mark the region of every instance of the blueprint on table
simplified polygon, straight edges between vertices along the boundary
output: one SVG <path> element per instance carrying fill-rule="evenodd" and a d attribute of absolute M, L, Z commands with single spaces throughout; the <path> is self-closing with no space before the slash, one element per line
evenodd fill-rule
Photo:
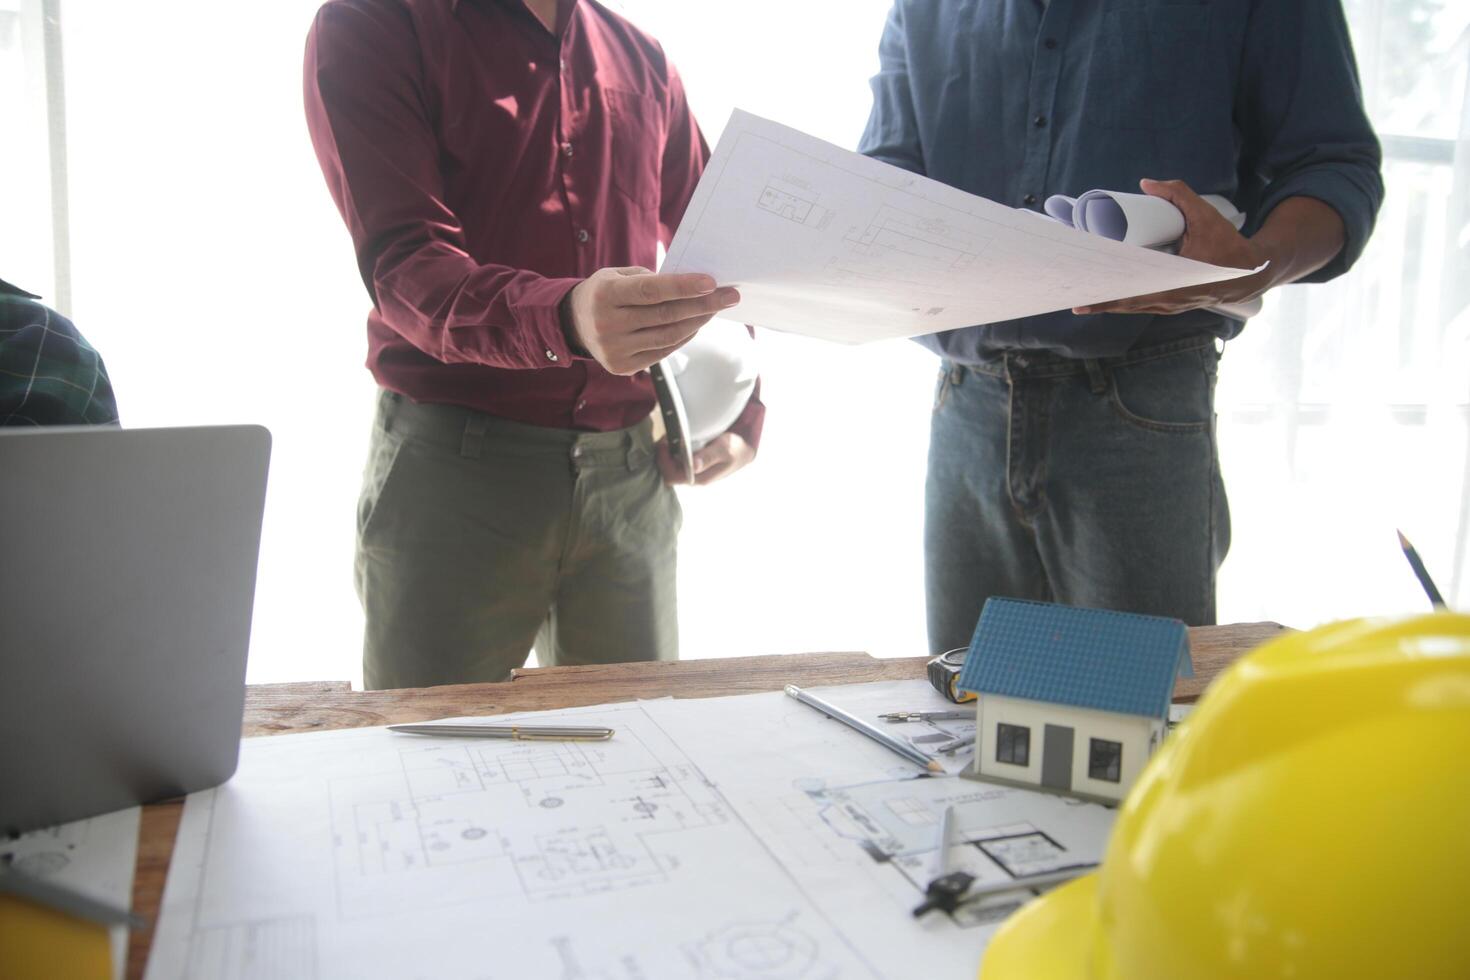
<path fill-rule="evenodd" d="M 467 978 L 818 980 L 857 977 L 973 976 L 986 935 L 1021 896 L 1003 896 L 955 916 L 911 917 L 933 859 L 937 816 L 947 802 L 958 806 L 952 862 L 990 880 L 1098 860 L 1112 818 L 1109 809 L 950 777 L 923 777 L 891 752 L 780 693 L 714 699 L 649 701 L 516 716 L 543 722 L 564 719 L 616 728 L 614 740 L 602 743 L 535 743 L 413 737 L 366 729 L 245 740 L 238 774 L 225 786 L 190 796 L 179 832 L 148 972 L 148 978 Z M 925 683 L 917 681 L 825 689 L 824 696 L 865 715 L 946 705 Z M 918 740 L 933 728 L 909 726 Z"/>
<path fill-rule="evenodd" d="M 705 273 L 740 289 L 741 303 L 726 315 L 753 325 L 851 343 L 910 336 L 1001 321 L 1250 274 L 1253 270 L 1227 269 L 1091 235 L 976 196 L 738 110 L 731 117 L 671 244 L 661 272 Z"/>

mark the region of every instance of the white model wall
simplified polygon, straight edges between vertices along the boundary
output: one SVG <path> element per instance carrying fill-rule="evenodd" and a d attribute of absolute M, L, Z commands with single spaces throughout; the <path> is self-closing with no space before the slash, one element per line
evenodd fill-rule
<path fill-rule="evenodd" d="M 981 697 L 977 717 L 977 766 L 980 773 L 998 778 L 1040 784 L 1046 724 L 1061 725 L 1073 728 L 1072 791 L 1117 799 L 1141 770 L 1150 751 L 1150 737 L 1162 725 L 1147 718 L 1069 706 L 1054 705 L 1022 699 L 986 695 Z M 1088 770 L 1091 737 L 1122 743 L 1121 782 L 1116 783 L 1088 778 Z M 1025 767 L 996 761 L 997 726 L 1000 722 L 1030 728 L 1029 764 Z"/>

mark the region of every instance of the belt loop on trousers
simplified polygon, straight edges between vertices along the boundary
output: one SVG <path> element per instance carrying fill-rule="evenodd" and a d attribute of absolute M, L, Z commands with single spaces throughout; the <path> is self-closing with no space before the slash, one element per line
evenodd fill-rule
<path fill-rule="evenodd" d="M 487 420 L 485 416 L 472 412 L 467 417 L 462 438 L 460 453 L 463 458 L 478 459 L 481 455 L 484 434 L 487 428 Z"/>
<path fill-rule="evenodd" d="M 1099 359 L 1088 358 L 1083 361 L 1089 381 L 1092 393 L 1096 395 L 1102 395 L 1107 389 L 1106 375 Z"/>
<path fill-rule="evenodd" d="M 380 397 L 378 408 L 378 420 L 384 433 L 389 433 L 393 432 L 393 424 L 398 411 L 401 400 L 401 396 L 394 392 L 384 389 Z"/>
<path fill-rule="evenodd" d="M 647 454 L 639 444 L 639 440 L 634 431 L 624 433 L 625 451 L 625 464 L 629 472 L 637 472 Z"/>

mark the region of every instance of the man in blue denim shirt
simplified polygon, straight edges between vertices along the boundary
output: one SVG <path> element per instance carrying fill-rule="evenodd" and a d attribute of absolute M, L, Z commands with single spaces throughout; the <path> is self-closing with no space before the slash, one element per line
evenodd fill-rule
<path fill-rule="evenodd" d="M 1066 312 L 979 326 L 920 338 L 944 359 L 932 424 L 926 500 L 926 577 L 929 641 L 934 652 L 967 645 L 985 598 L 1003 595 L 1174 616 L 1196 625 L 1215 621 L 1214 579 L 1229 542 L 1229 516 L 1215 445 L 1213 399 L 1219 344 L 1244 326 L 1207 308 L 1251 299 L 1284 282 L 1329 280 L 1350 268 L 1367 241 L 1382 197 L 1379 146 L 1362 108 L 1352 48 L 1339 0 L 1220 0 L 1197 2 L 1066 0 L 896 0 L 882 37 L 872 112 L 859 149 L 871 156 L 999 202 L 1038 209 L 1049 195 L 1138 188 L 1174 202 L 1187 218 L 1181 254 L 1225 266 L 1267 269 L 1250 277 Z M 1222 194 L 1250 217 L 1241 233 L 1199 197 Z"/>

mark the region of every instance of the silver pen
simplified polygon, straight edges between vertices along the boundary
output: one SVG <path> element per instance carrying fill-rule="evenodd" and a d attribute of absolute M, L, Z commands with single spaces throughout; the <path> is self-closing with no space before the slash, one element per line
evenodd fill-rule
<path fill-rule="evenodd" d="M 944 773 L 943 765 L 925 753 L 906 742 L 847 712 L 793 685 L 787 685 L 784 693 L 865 735 L 931 772 Z"/>
<path fill-rule="evenodd" d="M 974 720 L 977 713 L 973 710 L 967 711 L 959 710 L 935 710 L 931 711 L 903 711 L 889 712 L 878 716 L 890 723 L 900 723 L 916 721 L 927 722 L 961 720 Z"/>
<path fill-rule="evenodd" d="M 408 734 L 447 737 L 466 737 L 531 741 L 607 741 L 614 735 L 614 729 L 600 726 L 569 726 L 502 724 L 402 724 L 387 726 L 390 731 Z"/>

